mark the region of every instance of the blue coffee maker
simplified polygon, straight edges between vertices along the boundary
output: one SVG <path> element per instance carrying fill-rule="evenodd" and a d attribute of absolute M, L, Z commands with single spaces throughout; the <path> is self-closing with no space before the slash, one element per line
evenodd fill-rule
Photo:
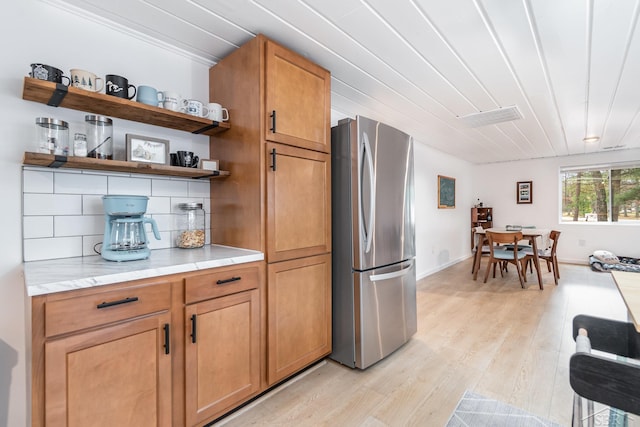
<path fill-rule="evenodd" d="M 145 259 L 150 256 L 145 228 L 145 224 L 150 223 L 156 240 L 161 240 L 155 219 L 144 217 L 147 207 L 148 197 L 132 195 L 106 195 L 102 197 L 105 216 L 105 229 L 101 254 L 104 259 L 111 261 L 128 261 Z"/>

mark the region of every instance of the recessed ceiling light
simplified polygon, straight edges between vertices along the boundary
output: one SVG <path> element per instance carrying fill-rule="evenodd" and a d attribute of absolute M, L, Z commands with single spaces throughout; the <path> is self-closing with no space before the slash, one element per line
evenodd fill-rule
<path fill-rule="evenodd" d="M 600 138 L 597 136 L 589 136 L 591 137 L 587 137 L 583 138 L 583 142 L 587 143 L 591 143 L 599 141 Z"/>
<path fill-rule="evenodd" d="M 520 119 L 523 117 L 516 105 L 487 111 L 468 114 L 468 115 L 458 117 L 459 120 L 469 127 L 477 127 L 515 120 Z"/>

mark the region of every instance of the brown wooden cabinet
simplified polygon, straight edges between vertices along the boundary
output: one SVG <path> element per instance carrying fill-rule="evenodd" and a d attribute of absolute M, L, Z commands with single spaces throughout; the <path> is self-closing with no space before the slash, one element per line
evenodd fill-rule
<path fill-rule="evenodd" d="M 171 426 L 171 357 L 170 350 L 165 341 L 165 330 L 170 327 L 170 314 L 164 313 L 145 318 L 89 331 L 84 331 L 63 338 L 48 340 L 45 345 L 45 363 L 48 368 L 45 372 L 45 425 L 50 426 Z"/>
<path fill-rule="evenodd" d="M 220 103 L 228 109 L 233 126 L 226 132 L 211 136 L 210 153 L 224 164 L 230 175 L 227 179 L 211 182 L 212 216 L 212 242 L 258 250 L 267 254 L 267 363 L 266 384 L 272 385 L 329 354 L 331 350 L 330 266 L 331 236 L 330 93 L 330 73 L 307 59 L 259 35 L 224 58 L 210 70 L 210 101 Z"/>
<path fill-rule="evenodd" d="M 269 288 L 268 293 L 268 384 L 274 384 L 319 359 L 331 353 L 331 287 L 326 285 L 331 281 L 331 254 L 315 256 L 269 264 L 268 269 Z"/>
<path fill-rule="evenodd" d="M 473 248 L 475 244 L 474 239 L 474 234 L 473 229 L 479 225 L 485 229 L 493 227 L 493 207 L 472 207 L 471 210 L 471 248 Z"/>
<path fill-rule="evenodd" d="M 330 154 L 322 153 L 274 143 L 267 143 L 267 155 L 270 166 L 267 170 L 267 241 L 267 258 L 270 263 L 318 254 L 331 252 L 330 229 L 331 231 L 330 190 L 331 171 L 330 166 Z"/>
<path fill-rule="evenodd" d="M 263 271 L 262 264 L 243 268 L 223 269 L 214 273 L 186 279 L 185 343 L 186 425 L 190 426 L 206 424 L 254 395 L 260 390 L 260 371 L 263 359 L 261 346 L 260 293 Z"/>
<path fill-rule="evenodd" d="M 330 90 L 330 75 L 328 71 L 273 42 L 265 39 L 266 85 L 266 114 L 265 139 L 276 142 L 324 152 L 330 152 Z"/>
<path fill-rule="evenodd" d="M 265 266 L 261 261 L 157 278 L 32 297 L 32 423 L 33 427 L 54 426 L 202 426 L 252 398 L 265 388 L 260 373 L 266 369 Z"/>
<path fill-rule="evenodd" d="M 139 283 L 127 288 L 108 286 L 93 291 L 83 290 L 42 296 L 33 298 L 33 426 L 105 425 L 172 426 L 172 358 L 174 349 L 171 342 L 170 284 L 166 282 Z"/>

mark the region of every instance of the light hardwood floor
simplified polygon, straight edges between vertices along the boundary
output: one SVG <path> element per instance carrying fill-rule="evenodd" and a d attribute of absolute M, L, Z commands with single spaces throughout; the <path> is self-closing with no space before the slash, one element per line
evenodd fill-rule
<path fill-rule="evenodd" d="M 364 371 L 349 369 L 328 359 L 309 373 L 259 400 L 256 404 L 222 420 L 217 424 L 228 426 L 443 426 L 466 389 L 507 403 L 564 425 L 570 425 L 572 394 L 568 377 L 568 360 L 576 347 L 570 332 L 573 316 L 582 313 L 626 321 L 626 309 L 610 274 L 593 272 L 586 266 L 560 264 L 560 286 L 554 286 L 552 275 L 543 263 L 545 289 L 541 291 L 532 275 L 525 290 L 521 288 L 512 265 L 504 278 L 472 281 L 470 259 L 418 281 L 418 332 L 408 343 L 389 357 Z"/>

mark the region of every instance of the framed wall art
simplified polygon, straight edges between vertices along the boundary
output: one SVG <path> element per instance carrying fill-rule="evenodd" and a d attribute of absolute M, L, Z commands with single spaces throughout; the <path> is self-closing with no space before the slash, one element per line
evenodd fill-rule
<path fill-rule="evenodd" d="M 455 178 L 439 175 L 438 176 L 438 209 L 455 209 Z"/>
<path fill-rule="evenodd" d="M 532 204 L 532 181 L 522 181 L 517 183 L 517 204 Z"/>
<path fill-rule="evenodd" d="M 169 146 L 169 140 L 155 138 L 130 134 L 126 134 L 126 160 L 136 162 L 170 165 Z"/>

